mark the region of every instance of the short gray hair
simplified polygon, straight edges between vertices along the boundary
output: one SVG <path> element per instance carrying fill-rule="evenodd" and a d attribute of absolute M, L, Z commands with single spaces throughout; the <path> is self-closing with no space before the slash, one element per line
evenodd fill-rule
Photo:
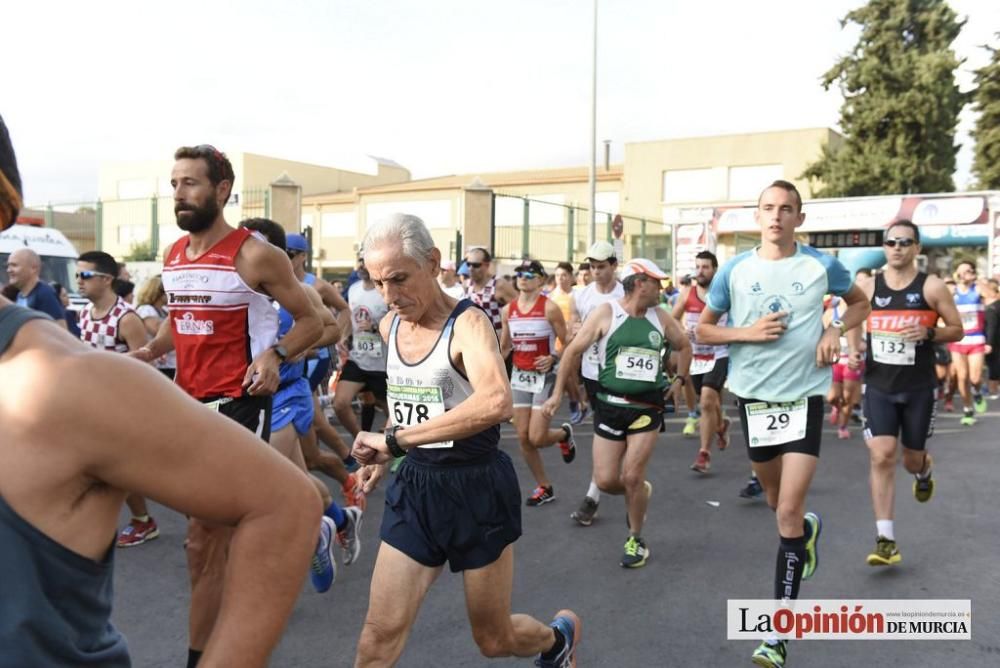
<path fill-rule="evenodd" d="M 431 259 L 431 252 L 435 245 L 432 237 L 423 221 L 418 217 L 410 214 L 396 213 L 380 221 L 369 227 L 362 243 L 362 254 L 366 253 L 371 249 L 389 243 L 398 243 L 405 255 L 412 258 L 423 266 Z"/>

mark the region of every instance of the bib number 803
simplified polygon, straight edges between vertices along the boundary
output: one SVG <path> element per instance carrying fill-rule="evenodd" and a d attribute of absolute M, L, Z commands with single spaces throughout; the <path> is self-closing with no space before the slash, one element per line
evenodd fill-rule
<path fill-rule="evenodd" d="M 394 402 L 393 407 L 394 420 L 395 424 L 406 425 L 411 425 L 421 423 L 430 419 L 428 406 L 425 404 L 405 402 Z"/>

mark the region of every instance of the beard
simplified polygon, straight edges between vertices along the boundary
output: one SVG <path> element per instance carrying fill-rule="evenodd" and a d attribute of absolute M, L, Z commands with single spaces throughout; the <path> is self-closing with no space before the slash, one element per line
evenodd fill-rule
<path fill-rule="evenodd" d="M 199 207 L 187 204 L 179 204 L 175 205 L 175 213 L 178 227 L 182 230 L 191 233 L 197 233 L 209 228 L 218 216 L 220 210 L 217 202 L 213 199 L 209 199 L 203 206 Z M 188 215 L 180 215 L 184 212 L 188 212 Z"/>
<path fill-rule="evenodd" d="M 696 283 L 703 288 L 707 288 L 711 284 L 712 280 L 711 278 L 699 277 L 695 278 Z"/>
<path fill-rule="evenodd" d="M 370 280 L 370 272 L 363 266 L 357 270 L 357 272 L 359 277 L 362 281 L 366 281 Z"/>

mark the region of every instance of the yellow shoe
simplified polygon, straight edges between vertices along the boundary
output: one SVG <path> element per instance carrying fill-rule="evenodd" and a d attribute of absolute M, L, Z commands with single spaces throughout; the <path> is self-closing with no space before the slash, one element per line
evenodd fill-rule
<path fill-rule="evenodd" d="M 875 550 L 866 557 L 867 564 L 871 566 L 888 566 L 896 564 L 901 561 L 901 555 L 894 540 L 890 540 L 882 536 L 878 536 Z"/>
<path fill-rule="evenodd" d="M 685 436 L 695 436 L 698 432 L 698 419 L 694 417 L 688 417 L 681 433 Z"/>

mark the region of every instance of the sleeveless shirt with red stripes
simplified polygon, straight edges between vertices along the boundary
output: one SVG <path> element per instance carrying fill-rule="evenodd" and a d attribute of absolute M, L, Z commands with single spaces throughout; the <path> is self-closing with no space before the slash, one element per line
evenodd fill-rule
<path fill-rule="evenodd" d="M 545 309 L 548 298 L 541 293 L 528 311 L 520 311 L 517 298 L 510 303 L 508 315 L 508 324 L 514 348 L 513 353 L 513 364 L 516 368 L 524 370 L 534 370 L 536 358 L 550 355 L 555 345 L 555 332 L 545 315 Z"/>
<path fill-rule="evenodd" d="M 250 288 L 236 271 L 235 260 L 241 246 L 251 234 L 248 229 L 235 229 L 199 257 L 189 260 L 186 254 L 190 236 L 183 237 L 174 244 L 166 260 L 162 275 L 163 284 L 167 297 L 177 362 L 175 382 L 190 395 L 199 399 L 243 396 L 243 379 L 251 361 L 276 341 L 278 328 L 278 314 L 268 297 Z"/>

